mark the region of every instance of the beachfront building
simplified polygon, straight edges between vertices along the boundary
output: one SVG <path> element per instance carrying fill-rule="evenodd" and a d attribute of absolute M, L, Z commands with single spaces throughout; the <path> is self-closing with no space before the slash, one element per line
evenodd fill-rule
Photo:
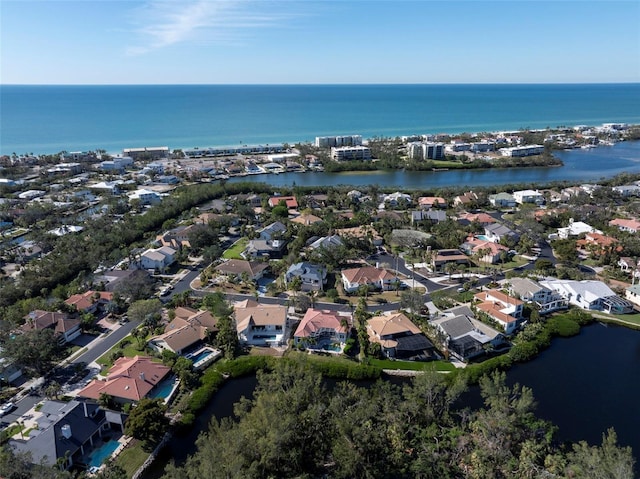
<path fill-rule="evenodd" d="M 295 346 L 302 345 L 310 349 L 328 349 L 333 345 L 337 345 L 337 350 L 342 350 L 348 337 L 352 319 L 350 314 L 326 310 L 320 310 L 309 308 L 298 326 L 294 334 L 294 342 Z"/>
<path fill-rule="evenodd" d="M 544 281 L 540 281 L 540 284 L 556 292 L 571 304 L 583 309 L 588 310 L 603 311 L 612 314 L 627 314 L 633 312 L 633 305 L 625 299 L 621 298 L 603 282 L 595 280 L 585 280 L 581 281 L 553 279 L 549 279 Z"/>
<path fill-rule="evenodd" d="M 433 359 L 435 355 L 435 348 L 431 342 L 427 339 L 421 331 L 404 313 L 396 312 L 373 317 L 367 321 L 367 331 L 371 342 L 380 344 L 382 353 L 389 358 L 400 359 Z"/>
<path fill-rule="evenodd" d="M 333 160 L 340 161 L 360 160 L 367 161 L 372 159 L 370 147 L 360 146 L 346 146 L 342 147 L 331 147 L 331 156 Z"/>
<path fill-rule="evenodd" d="M 445 156 L 445 145 L 442 143 L 423 143 L 410 143 L 408 146 L 408 154 L 411 159 L 420 160 L 442 160 Z"/>
<path fill-rule="evenodd" d="M 510 279 L 510 286 L 509 291 L 510 295 L 514 296 L 528 303 L 534 303 L 537 307 L 539 314 L 547 314 L 559 310 L 568 309 L 568 301 L 556 292 L 531 279 L 514 277 Z"/>
<path fill-rule="evenodd" d="M 156 160 L 168 158 L 170 154 L 169 147 L 165 146 L 160 147 L 151 147 L 131 148 L 123 149 L 123 156 L 131 157 L 135 161 L 141 159 Z"/>
<path fill-rule="evenodd" d="M 281 305 L 259 304 L 255 301 L 251 300 L 246 300 L 235 304 L 234 311 L 236 326 L 238 337 L 241 343 L 250 346 L 281 346 L 285 344 L 288 338 L 287 321 L 287 308 Z"/>
<path fill-rule="evenodd" d="M 509 157 L 524 157 L 528 156 L 539 155 L 544 152 L 544 145 L 528 145 L 526 146 L 516 146 L 514 147 L 502 148 L 499 150 L 502 156 Z"/>
<path fill-rule="evenodd" d="M 316 148 L 329 148 L 334 147 L 353 146 L 357 146 L 362 145 L 362 135 L 347 135 L 345 136 L 334 136 L 316 137 L 314 143 Z"/>

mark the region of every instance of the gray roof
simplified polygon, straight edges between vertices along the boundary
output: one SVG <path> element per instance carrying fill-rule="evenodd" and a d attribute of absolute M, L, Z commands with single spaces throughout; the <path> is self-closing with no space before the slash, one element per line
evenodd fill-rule
<path fill-rule="evenodd" d="M 498 236 L 517 236 L 517 233 L 512 230 L 506 226 L 499 223 L 493 223 L 485 226 L 485 230 L 488 232 Z"/>
<path fill-rule="evenodd" d="M 544 287 L 538 283 L 530 279 L 526 278 L 519 278 L 515 277 L 510 279 L 511 284 L 511 288 L 513 292 L 523 298 L 529 297 L 542 290 L 548 290 L 548 288 Z"/>
<path fill-rule="evenodd" d="M 94 403 L 73 400 L 67 403 L 58 401 L 46 401 L 40 411 L 42 415 L 37 421 L 39 429 L 31 431 L 31 437 L 26 440 L 10 440 L 9 444 L 18 452 L 29 452 L 33 463 L 42 463 L 52 465 L 56 464 L 57 458 L 64 457 L 67 451 L 72 455 L 98 430 L 105 419 L 105 413 Z M 71 428 L 71 436 L 68 440 L 62 434 L 62 428 L 65 424 Z"/>
<path fill-rule="evenodd" d="M 342 239 L 339 235 L 334 235 L 330 236 L 323 237 L 318 239 L 310 245 L 310 249 L 316 249 L 321 247 L 325 248 L 329 248 L 338 246 L 342 246 L 344 243 Z"/>

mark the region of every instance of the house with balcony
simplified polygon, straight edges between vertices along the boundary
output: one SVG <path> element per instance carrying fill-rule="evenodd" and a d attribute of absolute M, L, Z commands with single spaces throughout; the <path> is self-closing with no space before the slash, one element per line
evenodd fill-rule
<path fill-rule="evenodd" d="M 523 301 L 508 295 L 498 290 L 493 289 L 480 292 L 475 294 L 474 298 L 476 302 L 475 307 L 487 315 L 499 324 L 508 335 L 514 333 L 522 321 L 523 307 Z"/>
<path fill-rule="evenodd" d="M 640 230 L 640 221 L 636 219 L 629 219 L 617 218 L 609 221 L 609 226 L 617 227 L 620 231 L 624 231 L 635 234 Z"/>
<path fill-rule="evenodd" d="M 520 190 L 513 192 L 513 197 L 518 204 L 530 204 L 541 205 L 545 203 L 545 199 L 543 194 L 536 190 Z"/>
<path fill-rule="evenodd" d="M 267 241 L 270 241 L 274 239 L 280 238 L 287 232 L 287 227 L 282 223 L 278 221 L 270 224 L 259 230 L 258 231 L 259 239 Z"/>
<path fill-rule="evenodd" d="M 181 355 L 203 343 L 209 341 L 214 334 L 218 332 L 217 320 L 209 311 L 192 309 L 187 307 L 179 307 L 175 309 L 175 316 L 173 320 L 166 325 L 163 333 L 153 337 L 149 340 L 148 344 L 151 349 L 160 353 L 165 350 Z"/>
<path fill-rule="evenodd" d="M 505 192 L 502 192 L 497 194 L 491 195 L 490 194 L 488 198 L 491 205 L 500 208 L 512 208 L 516 206 L 517 202 L 513 195 Z"/>
<path fill-rule="evenodd" d="M 510 279 L 510 286 L 509 291 L 510 295 L 514 296 L 528 303 L 534 303 L 537 307 L 540 314 L 548 314 L 552 312 L 568 308 L 568 301 L 559 294 L 531 279 L 514 277 Z"/>
<path fill-rule="evenodd" d="M 442 249 L 440 250 L 436 250 L 431 259 L 431 264 L 433 271 L 444 271 L 447 264 L 465 265 L 469 265 L 469 259 L 460 249 Z"/>
<path fill-rule="evenodd" d="M 484 234 L 487 240 L 492 242 L 499 243 L 504 240 L 508 240 L 512 241 L 516 243 L 519 241 L 520 235 L 516 232 L 510 228 L 502 224 L 498 223 L 495 223 L 484 226 Z"/>
<path fill-rule="evenodd" d="M 281 346 L 286 344 L 289 334 L 287 327 L 288 323 L 287 308 L 281 305 L 259 304 L 254 301 L 245 301 L 234 305 L 234 313 L 238 337 L 241 343 L 250 346 Z"/>
<path fill-rule="evenodd" d="M 310 349 L 330 349 L 331 345 L 339 346 L 333 350 L 337 349 L 341 352 L 344 347 L 345 343 L 349 336 L 349 332 L 351 327 L 352 319 L 350 314 L 333 311 L 309 308 L 300 322 L 293 336 L 295 346 L 302 345 Z"/>
<path fill-rule="evenodd" d="M 387 358 L 402 359 L 423 359 L 421 360 L 433 359 L 436 357 L 435 348 L 431 342 L 427 339 L 421 331 L 404 313 L 398 312 L 373 317 L 367 321 L 367 331 L 371 342 L 380 344 L 382 352 Z"/>
<path fill-rule="evenodd" d="M 109 303 L 113 301 L 113 293 L 105 291 L 95 291 L 91 290 L 84 293 L 72 295 L 64 301 L 68 306 L 75 307 L 78 312 L 94 314 L 100 309 L 106 307 Z"/>

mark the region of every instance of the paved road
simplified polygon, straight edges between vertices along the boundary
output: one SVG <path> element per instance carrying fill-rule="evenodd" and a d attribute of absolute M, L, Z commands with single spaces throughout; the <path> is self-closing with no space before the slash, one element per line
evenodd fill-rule
<path fill-rule="evenodd" d="M 44 398 L 41 396 L 27 396 L 16 403 L 16 408 L 8 414 L 7 414 L 0 418 L 0 427 L 3 428 L 7 426 L 11 423 L 20 419 L 22 415 L 34 407 L 34 405 L 41 401 Z"/>
<path fill-rule="evenodd" d="M 133 322 L 128 322 L 114 330 L 111 331 L 107 336 L 101 337 L 95 340 L 94 344 L 90 345 L 90 349 L 73 360 L 70 364 L 89 363 L 94 361 L 115 345 L 119 341 L 129 334 L 132 329 L 137 325 Z"/>

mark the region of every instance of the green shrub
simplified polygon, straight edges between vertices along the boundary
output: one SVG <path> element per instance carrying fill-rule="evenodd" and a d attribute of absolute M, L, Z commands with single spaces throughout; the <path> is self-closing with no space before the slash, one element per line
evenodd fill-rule
<path fill-rule="evenodd" d="M 254 373 L 258 370 L 263 369 L 271 369 L 273 359 L 267 356 L 242 356 L 232 360 L 218 363 L 215 367 L 216 370 L 222 374 L 226 374 L 233 378 L 242 377 Z"/>
<path fill-rule="evenodd" d="M 512 347 L 508 354 L 513 362 L 524 362 L 529 360 L 536 356 L 539 350 L 537 343 L 533 341 L 525 341 L 517 344 Z"/>
<path fill-rule="evenodd" d="M 553 335 L 563 337 L 570 337 L 579 334 L 580 330 L 580 324 L 574 320 L 569 318 L 565 316 L 557 316 L 549 319 L 546 324 L 548 329 Z"/>
<path fill-rule="evenodd" d="M 473 384 L 477 384 L 482 376 L 489 374 L 497 370 L 503 371 L 509 369 L 512 364 L 512 358 L 507 354 L 499 356 L 486 360 L 481 363 L 468 365 L 461 373 L 465 375 L 469 383 Z"/>

